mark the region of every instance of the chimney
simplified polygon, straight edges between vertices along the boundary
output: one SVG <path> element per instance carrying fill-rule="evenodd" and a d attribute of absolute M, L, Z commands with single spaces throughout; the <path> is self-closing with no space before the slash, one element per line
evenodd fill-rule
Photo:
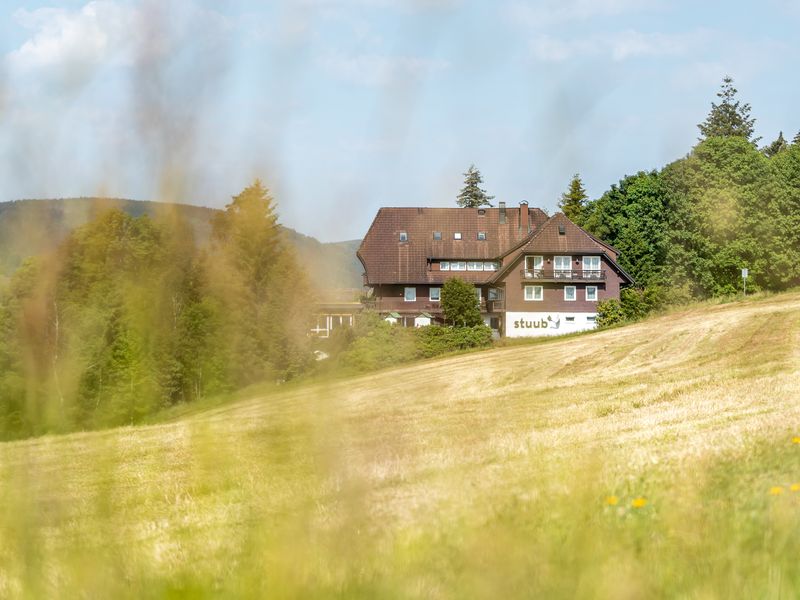
<path fill-rule="evenodd" d="M 506 222 L 506 207 L 505 202 L 499 202 L 499 223 L 501 224 L 505 224 Z"/>
<path fill-rule="evenodd" d="M 523 232 L 527 234 L 530 230 L 529 221 L 529 214 L 528 205 L 527 201 L 520 201 L 520 228 Z"/>

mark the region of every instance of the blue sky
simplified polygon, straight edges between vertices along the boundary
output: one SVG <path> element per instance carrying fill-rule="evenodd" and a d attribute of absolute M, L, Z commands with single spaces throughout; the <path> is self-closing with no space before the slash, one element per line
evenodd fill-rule
<path fill-rule="evenodd" d="M 742 100 L 752 103 L 758 135 L 770 142 L 782 130 L 789 139 L 799 130 L 800 5 L 790 0 L 739 1 L 587 0 L 470 2 L 466 0 L 273 0 L 264 2 L 183 0 L 130 2 L 115 0 L 52 2 L 3 0 L 0 4 L 0 200 L 101 194 L 142 199 L 161 199 L 220 207 L 258 175 L 272 189 L 284 224 L 325 241 L 362 238 L 379 206 L 451 206 L 471 162 L 483 172 L 487 191 L 512 205 L 523 199 L 552 212 L 573 173 L 580 173 L 592 198 L 627 174 L 661 166 L 688 153 L 724 75 L 733 75 Z"/>

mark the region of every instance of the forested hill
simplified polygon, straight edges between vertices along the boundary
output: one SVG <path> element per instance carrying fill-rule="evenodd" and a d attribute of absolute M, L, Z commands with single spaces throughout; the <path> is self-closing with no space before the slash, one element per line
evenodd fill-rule
<path fill-rule="evenodd" d="M 7 277 L 27 258 L 51 250 L 67 237 L 70 231 L 88 222 L 102 208 L 118 208 L 135 217 L 145 214 L 154 215 L 161 211 L 174 208 L 191 224 L 200 244 L 206 243 L 211 231 L 210 221 L 217 209 L 188 205 L 170 205 L 157 202 L 99 198 L 67 198 L 69 199 L 25 200 L 0 203 L 0 279 Z M 282 228 L 286 236 L 296 248 L 300 264 L 307 269 L 312 282 L 318 288 L 360 288 L 362 284 L 362 268 L 355 255 L 360 240 L 331 243 L 324 243 L 288 228 Z"/>

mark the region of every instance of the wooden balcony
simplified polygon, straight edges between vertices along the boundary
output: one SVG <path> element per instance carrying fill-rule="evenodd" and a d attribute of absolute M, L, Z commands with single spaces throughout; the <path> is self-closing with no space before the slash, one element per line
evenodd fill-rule
<path fill-rule="evenodd" d="M 603 270 L 585 270 L 581 269 L 577 270 L 547 269 L 524 269 L 520 272 L 523 282 L 534 281 L 550 282 L 557 281 L 574 281 L 578 282 L 591 281 L 604 281 L 607 273 Z"/>

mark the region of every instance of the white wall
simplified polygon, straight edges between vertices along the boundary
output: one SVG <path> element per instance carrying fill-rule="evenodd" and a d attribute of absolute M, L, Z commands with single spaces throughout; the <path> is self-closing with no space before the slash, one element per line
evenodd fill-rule
<path fill-rule="evenodd" d="M 559 335 L 596 328 L 596 323 L 588 320 L 589 317 L 596 317 L 596 313 L 570 313 L 548 312 L 506 312 L 505 335 L 509 337 L 526 337 Z M 567 322 L 567 317 L 574 317 L 574 322 Z"/>

